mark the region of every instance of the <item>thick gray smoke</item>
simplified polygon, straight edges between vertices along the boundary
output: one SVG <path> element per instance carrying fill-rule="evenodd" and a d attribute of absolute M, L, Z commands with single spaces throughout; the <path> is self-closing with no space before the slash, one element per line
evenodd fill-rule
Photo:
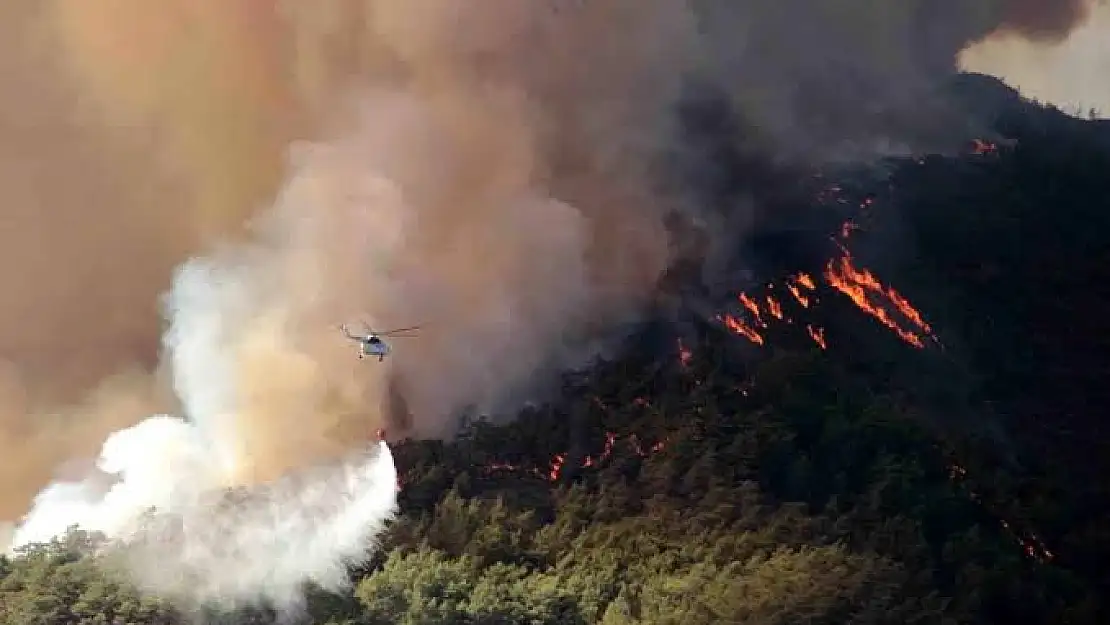
<path fill-rule="evenodd" d="M 879 0 L 787 0 L 771 3 L 694 0 L 704 16 L 702 41 L 708 51 L 701 66 L 713 82 L 724 86 L 739 115 L 750 123 L 750 139 L 761 141 L 771 153 L 803 160 L 867 158 L 880 153 L 951 149 L 976 130 L 965 115 L 936 91 L 937 82 L 955 70 L 955 59 L 968 45 L 1003 33 L 1045 44 L 1063 39 L 1086 19 L 1095 0 L 1048 2 L 1037 0 L 910 0 L 902 2 Z"/>

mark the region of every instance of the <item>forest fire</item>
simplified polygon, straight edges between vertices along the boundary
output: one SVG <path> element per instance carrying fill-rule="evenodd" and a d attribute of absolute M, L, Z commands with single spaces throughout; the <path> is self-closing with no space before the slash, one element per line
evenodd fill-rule
<path fill-rule="evenodd" d="M 998 144 L 977 138 L 972 141 L 971 150 L 974 154 L 984 155 L 985 154 L 993 154 L 998 152 Z"/>
<path fill-rule="evenodd" d="M 568 452 L 554 454 L 546 466 L 532 467 L 505 462 L 497 462 L 486 465 L 482 469 L 486 475 L 503 472 L 527 474 L 551 482 L 558 481 L 566 467 Z M 617 443 L 621 438 L 617 433 L 607 432 L 603 448 L 598 454 L 585 456 L 577 466 L 582 469 L 595 467 L 600 465 L 611 457 Z M 641 458 L 646 458 L 655 453 L 662 451 L 665 447 L 665 441 L 659 441 L 650 445 L 645 445 L 634 433 L 622 438 L 635 455 Z"/>
<path fill-rule="evenodd" d="M 826 342 L 824 329 L 812 326 L 807 324 L 807 332 L 814 341 L 822 349 L 827 349 L 827 342 Z"/>
<path fill-rule="evenodd" d="M 884 286 L 869 270 L 855 268 L 851 254 L 845 251 L 844 255 L 828 262 L 824 275 L 829 286 L 848 297 L 858 308 L 875 318 L 909 344 L 918 348 L 925 348 L 925 338 L 937 342 L 932 329 L 917 309 L 904 297 L 892 288 Z M 740 293 L 738 299 L 751 320 L 728 314 L 717 315 L 717 319 L 733 333 L 743 336 L 753 343 L 763 346 L 765 339 L 758 329 L 768 329 L 768 317 L 791 324 L 781 303 L 771 295 L 764 296 L 762 306 L 746 293 Z M 812 280 L 807 274 L 799 274 L 784 286 L 801 308 L 809 308 L 816 300 L 811 293 L 803 293 L 803 289 L 816 290 Z M 807 333 L 823 350 L 827 345 L 823 329 L 807 324 Z M 885 299 L 896 313 L 878 303 L 878 299 Z M 896 316 L 903 317 L 907 321 L 900 324 Z"/>
<path fill-rule="evenodd" d="M 773 295 L 769 293 L 761 297 L 759 302 L 742 291 L 738 296 L 738 300 L 751 320 L 746 321 L 736 316 L 728 314 L 717 315 L 717 319 L 731 331 L 744 337 L 756 345 L 763 345 L 766 339 L 756 328 L 765 329 L 769 327 L 768 318 L 789 324 L 794 321 L 787 316 L 783 304 Z M 811 294 L 802 291 L 814 291 L 816 286 L 812 278 L 807 273 L 799 273 L 785 281 L 785 289 L 802 308 L 807 308 L 817 300 Z M 807 324 L 807 331 L 812 339 L 824 350 L 824 330 Z M 767 289 L 773 289 L 776 285 L 768 284 Z"/>
<path fill-rule="evenodd" d="M 786 287 L 791 294 L 798 303 L 805 308 L 809 307 L 810 302 L 809 298 L 803 295 L 796 285 L 790 284 L 788 283 Z"/>
<path fill-rule="evenodd" d="M 730 315 L 718 315 L 717 319 L 721 321 L 728 329 L 735 333 L 743 336 L 752 342 L 758 345 L 764 345 L 764 338 L 754 329 L 744 322 Z"/>
<path fill-rule="evenodd" d="M 768 312 L 774 317 L 779 320 L 783 320 L 784 318 L 782 307 L 774 297 L 768 294 L 765 299 Z"/>
<path fill-rule="evenodd" d="M 861 310 L 876 319 L 907 343 L 920 349 L 925 347 L 927 339 L 939 343 L 920 312 L 903 296 L 891 287 L 884 286 L 870 270 L 857 268 L 852 253 L 841 243 L 863 228 L 856 221 L 849 219 L 842 223 L 833 239 L 840 251 L 839 255 L 826 263 L 822 276 L 829 287 L 847 297 Z M 769 293 L 757 299 L 741 291 L 738 296 L 744 319 L 737 315 L 721 314 L 716 317 L 727 329 L 760 346 L 765 345 L 765 335 L 760 331 L 768 329 L 770 318 L 790 324 L 794 323 L 779 300 Z M 802 309 L 810 309 L 817 301 L 817 284 L 810 274 L 801 272 L 787 278 L 781 286 Z M 815 198 L 819 204 L 854 204 L 842 196 L 843 188 L 839 185 L 829 185 L 820 190 Z M 824 329 L 807 322 L 806 329 L 809 338 L 822 349 L 828 348 Z M 875 207 L 875 198 L 869 195 L 858 202 L 858 207 L 864 217 Z M 776 284 L 769 284 L 766 289 L 774 289 Z"/>
<path fill-rule="evenodd" d="M 829 287 L 849 298 L 856 307 L 876 319 L 907 343 L 918 349 L 924 349 L 927 339 L 939 344 L 931 327 L 920 312 L 906 298 L 893 288 L 885 285 L 869 270 L 858 268 L 850 251 L 838 242 L 841 254 L 827 262 L 822 276 Z M 717 319 L 733 333 L 743 336 L 756 345 L 763 346 L 766 340 L 760 330 L 768 329 L 768 319 L 772 318 L 789 324 L 793 322 L 787 315 L 782 304 L 769 293 L 757 298 L 741 292 L 737 297 L 744 318 L 728 314 L 717 315 Z M 1003 529 L 1022 549 L 1025 555 L 1041 563 L 1051 561 L 1054 555 L 1033 532 L 1022 532 L 1015 529 L 1012 523 L 994 514 Z M 817 283 L 809 274 L 803 272 L 789 277 L 784 283 L 785 290 L 802 309 L 808 309 L 816 302 Z M 983 506 L 982 496 L 962 483 L 967 474 L 963 467 L 953 464 L 950 468 L 950 477 L 955 485 L 964 485 L 967 497 Z M 809 337 L 821 350 L 828 349 L 825 329 L 807 322 L 804 326 Z M 840 239 L 846 239 L 861 227 L 849 220 L 842 225 L 838 233 Z M 860 207 L 870 207 L 871 201 L 865 201 Z M 988 146 L 980 146 L 983 153 L 990 151 Z M 828 192 L 840 191 L 838 187 L 831 187 Z M 776 285 L 770 284 L 766 289 L 773 289 Z"/>
<path fill-rule="evenodd" d="M 922 316 L 908 301 L 892 288 L 886 287 L 868 270 L 854 267 L 850 253 L 845 249 L 842 256 L 828 262 L 824 275 L 830 285 L 851 299 L 854 304 L 862 310 L 875 318 L 905 341 L 917 348 L 924 348 L 924 341 L 918 333 L 899 324 L 889 310 L 873 302 L 873 298 L 883 297 L 890 301 L 899 314 L 915 326 L 919 332 L 932 339 L 932 328 L 923 320 Z"/>
<path fill-rule="evenodd" d="M 684 368 L 688 368 L 693 358 L 693 352 L 684 343 L 680 337 L 677 341 L 677 346 L 679 362 Z"/>
<path fill-rule="evenodd" d="M 1054 555 L 1034 533 L 1024 535 L 1013 529 L 1009 523 L 1004 519 L 999 522 L 1007 532 L 1023 550 L 1028 557 L 1032 558 L 1041 563 L 1046 563 L 1054 559 Z"/>
<path fill-rule="evenodd" d="M 759 305 L 745 294 L 743 292 L 739 294 L 739 300 L 744 307 L 749 311 L 750 311 L 757 325 L 762 328 L 767 328 L 767 322 L 763 319 Z"/>
<path fill-rule="evenodd" d="M 1042 564 L 1052 561 L 1055 557 L 1054 553 L 1048 549 L 1035 532 L 1030 531 L 1024 532 L 1017 530 L 1012 523 L 1003 518 L 999 518 L 999 523 L 1007 535 L 1022 549 L 1026 556 L 1033 559 Z M 949 476 L 953 483 L 963 488 L 969 499 L 983 506 L 983 497 L 965 482 L 967 475 L 967 470 L 958 464 L 952 464 L 949 468 Z M 994 516 L 999 517 L 997 513 L 991 512 Z"/>
<path fill-rule="evenodd" d="M 849 237 L 853 231 L 859 230 L 860 226 L 851 221 L 845 221 L 841 226 L 840 233 L 840 237 L 845 239 Z"/>
<path fill-rule="evenodd" d="M 931 326 L 905 296 L 879 280 L 871 270 L 859 267 L 855 258 L 844 244 L 850 236 L 864 229 L 849 219 L 836 232 L 834 238 L 840 253 L 827 261 L 818 277 L 807 272 L 797 272 L 778 282 L 766 284 L 759 293 L 740 292 L 736 295 L 737 311 L 717 314 L 716 319 L 731 332 L 742 336 L 755 345 L 764 346 L 768 340 L 766 332 L 779 323 L 799 326 L 819 349 L 826 350 L 829 344 L 826 329 L 805 318 L 821 303 L 820 294 L 835 292 L 845 296 L 859 309 L 875 319 L 909 345 L 922 350 L 929 341 L 939 344 Z M 632 456 L 647 458 L 666 449 L 666 438 L 649 445 L 633 434 L 621 435 L 609 430 L 599 451 L 574 460 L 569 450 L 556 453 L 545 461 L 510 462 L 503 460 L 479 464 L 475 467 L 482 476 L 509 475 L 525 476 L 553 484 L 560 482 L 569 469 L 600 469 L 621 449 Z M 1041 563 L 1053 561 L 1054 555 L 1033 532 L 1020 530 L 996 510 L 991 510 L 982 496 L 968 485 L 964 468 L 952 463 L 949 478 L 976 505 L 986 506 L 1009 540 L 1013 540 L 1027 557 Z M 677 363 L 683 370 L 689 370 L 697 357 L 696 347 L 677 337 L 674 344 Z M 637 396 L 628 403 L 641 407 L 651 407 L 650 400 Z M 873 206 L 874 200 L 868 197 L 858 205 L 865 210 Z M 749 389 L 738 386 L 734 390 L 747 397 Z M 603 409 L 608 409 L 596 396 L 594 402 Z M 830 194 L 840 190 L 836 187 L 830 187 Z"/>

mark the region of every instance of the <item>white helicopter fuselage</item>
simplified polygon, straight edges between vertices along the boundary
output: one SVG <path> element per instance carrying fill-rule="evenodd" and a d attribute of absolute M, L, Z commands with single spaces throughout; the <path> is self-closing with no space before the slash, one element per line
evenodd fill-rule
<path fill-rule="evenodd" d="M 364 357 L 368 356 L 373 357 L 378 357 L 380 360 L 390 354 L 391 349 L 388 343 L 380 339 L 361 339 L 361 352 L 360 356 Z"/>

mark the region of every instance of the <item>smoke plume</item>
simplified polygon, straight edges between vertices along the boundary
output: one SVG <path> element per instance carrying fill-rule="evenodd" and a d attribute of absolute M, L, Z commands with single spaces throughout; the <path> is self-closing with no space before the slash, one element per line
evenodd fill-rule
<path fill-rule="evenodd" d="M 73 458 L 92 458 L 106 434 L 174 405 L 163 379 L 150 373 L 157 363 L 159 334 L 158 295 L 169 286 L 173 266 L 200 250 L 209 233 L 230 233 L 271 193 L 280 173 L 282 136 L 260 125 L 275 103 L 251 108 L 244 90 L 217 92 L 211 81 L 243 82 L 233 73 L 252 63 L 236 50 L 225 50 L 207 67 L 131 67 L 113 51 L 95 47 L 90 41 L 124 42 L 130 58 L 140 63 L 153 63 L 150 45 L 167 45 L 178 59 L 207 58 L 183 49 L 185 33 L 142 39 L 127 19 L 141 3 L 126 3 L 77 24 L 69 14 L 83 9 L 70 2 L 16 2 L 0 6 L 0 72 L 5 76 L 0 99 L 0 188 L 4 189 L 3 226 L 0 230 L 0 282 L 6 286 L 0 310 L 0 443 L 5 458 L 0 473 L 0 519 L 16 519 L 54 471 Z M 170 103 L 188 95 L 193 103 L 142 109 L 126 93 L 143 91 Z M 240 109 L 235 133 L 220 127 Z M 275 74 L 257 65 L 241 73 Z"/>
<path fill-rule="evenodd" d="M 175 465 L 165 481 L 207 488 L 266 488 L 318 468 L 342 466 L 384 422 L 419 436 L 447 436 L 464 406 L 495 408 L 525 394 L 545 373 L 579 360 L 616 325 L 637 315 L 669 260 L 665 215 L 720 210 L 699 205 L 671 165 L 712 165 L 686 138 L 673 110 L 691 83 L 713 86 L 741 122 L 742 140 L 772 158 L 814 160 L 932 147 L 962 137 L 961 117 L 929 94 L 967 44 L 1006 30 L 1040 41 L 1060 38 L 1084 18 L 1083 2 L 1055 3 L 1052 12 L 1026 0 L 888 2 L 884 0 L 749 2 L 726 0 L 488 0 L 480 5 L 460 0 L 202 1 L 106 0 L 95 5 L 50 0 L 7 3 L 0 10 L 0 67 L 6 78 L 0 105 L 0 182 L 7 195 L 0 238 L 0 275 L 10 287 L 0 312 L 4 465 L 0 516 L 15 520 L 51 478 L 79 483 L 96 448 L 109 434 L 153 414 L 177 414 L 193 425 L 165 425 L 182 449 L 202 431 L 206 475 L 192 464 Z M 361 363 L 334 326 L 363 318 L 379 329 L 423 323 L 419 338 L 397 339 L 393 358 Z M 159 354 L 158 299 L 172 281 L 166 349 Z M 388 420 L 402 402 L 408 414 L 400 424 Z"/>

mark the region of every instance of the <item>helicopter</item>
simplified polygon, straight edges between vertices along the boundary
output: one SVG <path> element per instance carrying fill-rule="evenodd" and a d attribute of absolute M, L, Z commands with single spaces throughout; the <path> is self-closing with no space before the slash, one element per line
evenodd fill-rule
<path fill-rule="evenodd" d="M 386 332 L 376 332 L 370 328 L 368 324 L 364 323 L 365 334 L 360 335 L 351 333 L 345 324 L 340 327 L 346 337 L 360 343 L 359 360 L 369 356 L 377 356 L 380 363 L 384 361 L 385 357 L 391 353 L 391 346 L 381 338 L 397 335 L 401 338 L 413 336 L 400 333 L 418 330 L 421 326 L 394 329 Z"/>

